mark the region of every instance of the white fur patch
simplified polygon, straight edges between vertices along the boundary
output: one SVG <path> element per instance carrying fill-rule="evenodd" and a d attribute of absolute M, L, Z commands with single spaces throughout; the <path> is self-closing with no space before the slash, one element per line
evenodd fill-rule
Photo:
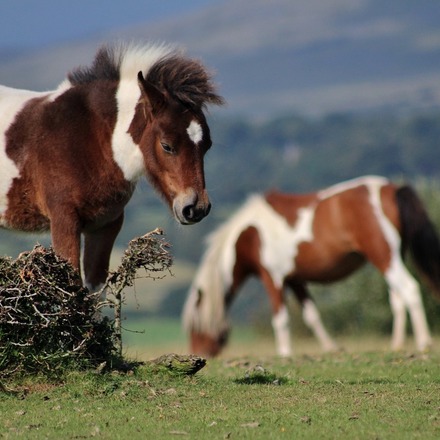
<path fill-rule="evenodd" d="M 14 121 L 17 115 L 26 103 L 30 99 L 47 95 L 47 93 L 33 92 L 31 91 L 15 89 L 3 86 L 0 86 L 0 168 L 1 172 L 0 177 L 0 216 L 7 210 L 7 194 L 12 184 L 14 178 L 19 177 L 19 171 L 16 165 L 6 154 L 6 131 Z M 2 223 L 2 225 L 7 226 Z"/>
<path fill-rule="evenodd" d="M 113 132 L 112 141 L 112 147 L 114 159 L 122 171 L 126 180 L 132 182 L 136 181 L 144 172 L 144 164 L 143 155 L 138 145 L 134 143 L 132 138 L 128 131 L 135 114 L 136 105 L 140 97 L 141 93 L 140 89 L 136 81 L 130 80 L 121 80 L 116 94 L 117 106 L 117 121 Z"/>
<path fill-rule="evenodd" d="M 259 225 L 258 229 L 262 242 L 260 254 L 263 265 L 270 271 L 273 280 L 277 287 L 281 288 L 285 277 L 294 270 L 294 261 L 298 252 L 298 247 L 300 243 L 313 240 L 313 235 L 312 228 L 315 211 L 315 206 L 298 209 L 298 220 L 292 228 L 283 217 L 278 214 L 268 205 L 268 207 L 272 212 L 270 223 L 266 223 L 270 227 L 265 227 L 264 224 Z"/>
<path fill-rule="evenodd" d="M 329 187 L 318 192 L 318 197 L 322 200 L 333 196 L 339 193 L 364 185 L 369 188 L 374 187 L 380 187 L 388 183 L 388 181 L 386 178 L 379 176 L 364 176 L 362 177 L 353 179 L 333 185 Z"/>
<path fill-rule="evenodd" d="M 72 87 L 72 86 L 69 80 L 66 79 L 60 83 L 56 90 L 55 90 L 49 94 L 48 93 L 47 100 L 49 102 L 54 102 L 57 98 L 63 94 Z"/>
<path fill-rule="evenodd" d="M 233 269 L 235 262 L 235 243 L 242 231 L 251 226 L 255 227 L 258 231 L 261 242 L 260 254 L 262 262 L 270 273 L 277 287 L 282 287 L 283 280 L 294 268 L 294 261 L 298 251 L 298 247 L 301 242 L 313 240 L 312 228 L 315 211 L 315 205 L 299 209 L 297 222 L 292 226 L 268 204 L 264 197 L 256 195 L 248 199 L 244 206 L 226 223 L 210 237 L 210 243 L 216 242 L 223 248 L 224 252 L 219 253 L 218 263 L 226 288 L 231 285 Z"/>
<path fill-rule="evenodd" d="M 193 119 L 187 129 L 187 131 L 188 135 L 192 142 L 196 145 L 202 140 L 203 136 L 203 131 L 201 125 L 196 121 L 194 120 Z"/>
<path fill-rule="evenodd" d="M 135 114 L 135 109 L 141 93 L 137 80 L 137 75 L 140 70 L 145 74 L 157 61 L 175 50 L 173 47 L 165 45 L 138 46 L 132 45 L 126 46 L 122 45 L 115 50 L 115 60 L 122 59 L 120 70 L 121 77 L 116 95 L 117 105 L 117 121 L 114 130 L 112 140 L 112 147 L 114 159 L 122 171 L 125 179 L 131 182 L 137 181 L 145 171 L 143 155 L 138 145 L 135 144 L 131 136 L 128 132 L 130 125 Z"/>

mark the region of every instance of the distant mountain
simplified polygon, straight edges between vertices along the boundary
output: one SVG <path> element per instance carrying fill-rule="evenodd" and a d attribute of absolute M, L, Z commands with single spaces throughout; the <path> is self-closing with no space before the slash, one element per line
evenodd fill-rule
<path fill-rule="evenodd" d="M 110 34 L 48 49 L 39 53 L 0 57 L 0 83 L 23 88 L 52 89 L 65 77 L 65 73 L 77 65 L 90 62 L 97 47 L 103 42 L 118 39 L 151 40 L 175 42 L 186 47 L 191 55 L 200 57 L 217 72 L 217 79 L 228 102 L 227 112 L 266 117 L 288 111 L 309 114 L 350 111 L 390 110 L 395 111 L 440 108 L 440 2 L 429 0 L 324 0 L 233 0 L 205 8 L 190 16 L 181 16 L 152 25 L 118 29 Z"/>

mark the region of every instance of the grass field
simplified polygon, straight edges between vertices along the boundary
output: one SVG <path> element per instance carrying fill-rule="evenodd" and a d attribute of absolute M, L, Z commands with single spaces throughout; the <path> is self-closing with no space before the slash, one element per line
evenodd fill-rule
<path fill-rule="evenodd" d="M 394 354 L 387 351 L 389 339 L 365 338 L 345 338 L 339 341 L 346 349 L 338 354 L 322 355 L 313 339 L 295 341 L 296 355 L 291 359 L 280 359 L 273 355 L 273 340 L 260 338 L 248 330 L 236 329 L 229 347 L 218 360 L 209 360 L 205 368 L 191 378 L 153 372 L 145 366 L 127 374 L 71 373 L 55 384 L 39 377 L 6 382 L 0 392 L 0 438 L 53 439 L 174 439 L 178 438 L 199 439 L 387 439 L 440 438 L 440 342 L 437 337 L 434 349 L 428 354 L 414 354 L 410 348 L 407 352 Z M 150 320 L 136 325 L 145 333 L 124 333 L 127 356 L 145 360 L 169 352 L 188 353 L 188 347 L 177 322 Z"/>

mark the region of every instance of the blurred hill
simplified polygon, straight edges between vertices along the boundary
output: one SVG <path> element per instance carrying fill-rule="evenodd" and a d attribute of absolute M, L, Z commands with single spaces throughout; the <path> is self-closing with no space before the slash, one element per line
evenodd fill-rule
<path fill-rule="evenodd" d="M 337 111 L 405 110 L 440 107 L 440 3 L 429 0 L 410 1 L 406 0 L 306 0 L 242 0 L 226 1 L 200 9 L 197 13 L 135 27 L 116 29 L 111 32 L 34 52 L 0 54 L 0 83 L 16 87 L 42 90 L 54 88 L 65 76 L 66 72 L 78 65 L 90 63 L 97 47 L 104 42 L 120 39 L 148 40 L 174 42 L 187 48 L 190 54 L 201 58 L 218 73 L 217 78 L 229 103 L 227 112 L 266 117 L 286 111 L 296 111 L 303 114 L 320 114 Z"/>

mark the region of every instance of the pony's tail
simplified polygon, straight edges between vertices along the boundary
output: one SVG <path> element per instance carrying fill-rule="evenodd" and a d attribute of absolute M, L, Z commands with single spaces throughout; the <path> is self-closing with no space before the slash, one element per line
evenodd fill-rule
<path fill-rule="evenodd" d="M 397 189 L 396 194 L 396 198 L 400 216 L 402 244 L 401 252 L 403 256 L 408 248 L 417 267 L 426 278 L 434 291 L 438 299 L 440 299 L 440 240 L 435 228 L 421 200 L 412 187 L 406 185 Z"/>

